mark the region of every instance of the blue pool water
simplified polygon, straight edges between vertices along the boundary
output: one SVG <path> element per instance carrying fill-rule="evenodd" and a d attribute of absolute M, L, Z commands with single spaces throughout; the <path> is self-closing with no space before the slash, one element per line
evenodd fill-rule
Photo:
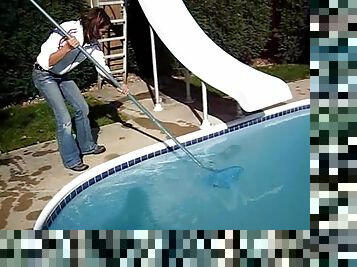
<path fill-rule="evenodd" d="M 189 147 L 190 151 L 205 165 L 220 169 L 238 166 L 244 168 L 239 176 L 229 180 L 229 187 L 213 187 L 211 174 L 188 160 L 180 150 L 162 155 L 141 163 L 111 176 L 88 188 L 66 205 L 49 229 L 249 229 L 309 229 L 309 135 L 310 127 L 309 110 L 303 110 L 230 133 Z"/>

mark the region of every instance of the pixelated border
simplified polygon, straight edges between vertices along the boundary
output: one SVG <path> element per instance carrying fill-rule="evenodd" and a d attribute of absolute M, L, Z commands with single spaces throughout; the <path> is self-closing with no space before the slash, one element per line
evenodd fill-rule
<path fill-rule="evenodd" d="M 130 230 L 126 231 L 90 230 L 66 231 L 58 230 L 44 230 L 40 231 L 0 231 L 0 266 L 20 266 L 24 263 L 28 266 L 133 266 L 248 266 L 308 266 L 312 263 L 319 263 L 320 259 L 316 261 L 310 259 L 310 230 L 293 231 L 292 230 L 274 231 L 270 230 L 258 231 L 232 230 L 182 230 L 178 231 L 168 230 L 159 231 L 151 230 Z"/>

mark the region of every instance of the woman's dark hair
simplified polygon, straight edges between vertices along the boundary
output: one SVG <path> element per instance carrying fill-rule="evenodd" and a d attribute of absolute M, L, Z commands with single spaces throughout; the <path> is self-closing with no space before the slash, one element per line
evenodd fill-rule
<path fill-rule="evenodd" d="M 89 42 L 93 40 L 96 40 L 100 38 L 99 32 L 99 28 L 100 29 L 106 26 L 110 26 L 111 22 L 109 17 L 106 13 L 104 9 L 96 7 L 88 10 L 86 13 L 82 14 L 80 19 L 83 27 L 84 34 L 84 38 L 85 42 Z"/>

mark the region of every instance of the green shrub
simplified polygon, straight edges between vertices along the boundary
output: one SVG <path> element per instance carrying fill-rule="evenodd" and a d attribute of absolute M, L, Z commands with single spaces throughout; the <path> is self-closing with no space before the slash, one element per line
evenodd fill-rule
<path fill-rule="evenodd" d="M 262 52 L 268 40 L 271 31 L 270 26 L 271 8 L 268 0 L 257 0 L 253 1 L 243 0 L 209 0 L 205 1 L 189 0 L 184 0 L 187 7 L 199 25 L 211 39 L 225 51 L 241 61 L 248 63 L 253 59 L 259 56 Z"/>
<path fill-rule="evenodd" d="M 273 0 L 275 4 L 273 10 L 274 21 L 273 30 L 271 38 L 271 46 L 268 50 L 270 56 L 275 58 L 278 62 L 287 63 L 308 63 L 309 59 L 309 1 L 305 0 Z"/>

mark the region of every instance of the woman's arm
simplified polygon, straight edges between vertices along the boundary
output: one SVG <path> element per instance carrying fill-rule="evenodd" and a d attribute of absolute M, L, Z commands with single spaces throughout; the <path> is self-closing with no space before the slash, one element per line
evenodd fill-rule
<path fill-rule="evenodd" d="M 51 67 L 58 63 L 61 59 L 63 59 L 66 54 L 70 51 L 78 46 L 79 44 L 78 40 L 74 37 L 72 37 L 66 41 L 65 45 L 54 53 L 51 54 L 49 60 L 49 66 Z"/>

